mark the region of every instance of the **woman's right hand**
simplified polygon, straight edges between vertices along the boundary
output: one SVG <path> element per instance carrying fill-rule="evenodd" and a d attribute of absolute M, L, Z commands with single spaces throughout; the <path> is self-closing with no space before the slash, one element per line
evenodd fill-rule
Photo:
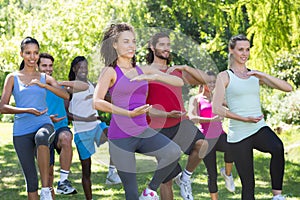
<path fill-rule="evenodd" d="M 246 122 L 253 123 L 257 123 L 258 122 L 264 118 L 264 115 L 260 115 L 262 116 L 254 117 L 250 117 L 252 116 L 246 117 L 245 123 Z"/>
<path fill-rule="evenodd" d="M 139 115 L 145 114 L 146 113 L 151 109 L 152 105 L 146 104 L 147 105 L 143 105 L 139 107 L 138 107 L 131 111 L 129 111 L 129 116 L 131 117 L 135 117 Z"/>
<path fill-rule="evenodd" d="M 45 114 L 48 110 L 48 108 L 47 108 L 44 110 L 40 111 L 34 108 L 28 108 L 28 113 L 35 114 L 33 115 L 39 116 Z"/>

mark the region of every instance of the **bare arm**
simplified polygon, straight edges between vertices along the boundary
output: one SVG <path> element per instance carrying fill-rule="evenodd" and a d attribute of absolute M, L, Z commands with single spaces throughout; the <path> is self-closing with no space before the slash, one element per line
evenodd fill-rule
<path fill-rule="evenodd" d="M 291 85 L 287 82 L 278 78 L 272 76 L 262 72 L 254 70 L 252 70 L 247 73 L 248 75 L 257 77 L 260 81 L 260 84 L 265 84 L 272 88 L 280 90 L 287 92 L 291 92 L 293 89 Z"/>
<path fill-rule="evenodd" d="M 64 99 L 69 99 L 69 94 L 65 89 L 61 88 L 57 81 L 52 77 L 48 75 L 46 75 L 46 83 L 42 83 L 38 80 L 37 79 L 33 79 L 29 84 L 30 85 L 36 84 L 37 85 L 40 87 L 44 88 L 52 92 L 58 96 Z"/>
<path fill-rule="evenodd" d="M 66 90 L 70 93 L 74 93 L 84 91 L 88 89 L 89 87 L 88 83 L 81 81 L 75 80 L 73 81 L 63 81 L 59 82 L 59 85 L 64 86 Z"/>
<path fill-rule="evenodd" d="M 237 120 L 246 122 L 250 122 L 255 123 L 259 121 L 263 118 L 263 116 L 253 117 L 244 117 L 236 114 L 232 112 L 227 108 L 223 106 L 224 99 L 225 95 L 225 90 L 229 82 L 229 77 L 226 71 L 222 71 L 224 72 L 219 73 L 217 77 L 215 89 L 215 94 L 214 92 L 212 104 L 213 112 L 214 113 L 220 116 L 229 118 Z"/>
<path fill-rule="evenodd" d="M 141 68 L 143 70 L 144 74 L 138 76 L 133 79 L 134 80 L 142 80 L 153 81 L 157 81 L 172 85 L 174 86 L 181 87 L 185 84 L 184 83 L 182 79 L 176 76 L 171 75 L 160 71 L 160 70 L 154 68 L 152 67 L 146 66 Z"/>
<path fill-rule="evenodd" d="M 10 74 L 6 77 L 3 90 L 1 98 L 0 107 L 0 113 L 3 114 L 10 114 L 29 113 L 34 114 L 38 116 L 43 114 L 48 111 L 47 110 L 47 109 L 40 111 L 34 108 L 20 108 L 9 105 L 10 100 L 14 84 L 14 75 L 12 74 Z"/>
<path fill-rule="evenodd" d="M 186 114 L 187 113 L 175 110 L 171 110 L 173 111 L 168 112 L 154 108 L 153 107 L 149 110 L 148 114 L 150 117 L 154 117 L 169 118 L 180 118 Z"/>
<path fill-rule="evenodd" d="M 217 121 L 222 121 L 223 118 L 217 115 L 213 117 L 203 117 L 198 114 L 198 108 L 199 103 L 197 99 L 198 96 L 194 96 L 190 99 L 189 104 L 188 113 L 189 119 L 195 123 L 201 123 Z"/>
<path fill-rule="evenodd" d="M 124 109 L 113 104 L 105 100 L 105 96 L 109 88 L 115 83 L 116 79 L 116 74 L 113 68 L 109 67 L 105 67 L 102 71 L 99 77 L 98 82 L 96 86 L 93 98 L 93 105 L 95 109 L 100 110 L 104 112 L 107 112 L 126 116 L 133 117 L 146 113 L 152 107 L 148 105 L 144 105 L 137 108 L 131 111 Z"/>
<path fill-rule="evenodd" d="M 191 67 L 190 67 L 186 65 L 176 65 L 172 67 L 171 66 L 168 70 L 168 73 L 170 73 L 175 70 L 176 70 L 182 71 L 184 82 L 191 85 L 196 85 L 205 84 L 209 81 L 209 77 L 204 71 Z"/>

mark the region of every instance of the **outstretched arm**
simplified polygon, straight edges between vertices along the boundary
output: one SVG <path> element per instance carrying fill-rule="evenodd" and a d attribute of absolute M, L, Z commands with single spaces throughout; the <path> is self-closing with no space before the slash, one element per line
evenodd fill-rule
<path fill-rule="evenodd" d="M 186 114 L 185 112 L 177 111 L 178 110 L 173 110 L 169 112 L 157 109 L 152 107 L 149 111 L 148 114 L 150 117 L 154 117 L 169 118 L 180 118 Z"/>
<path fill-rule="evenodd" d="M 291 92 L 293 88 L 292 87 L 289 83 L 285 81 L 267 74 L 256 70 L 252 70 L 247 73 L 249 76 L 253 76 L 257 77 L 260 81 L 261 84 L 265 84 L 272 88 L 280 90 L 287 92 Z"/>
<path fill-rule="evenodd" d="M 63 81 L 59 82 L 59 85 L 66 87 L 65 88 L 70 94 L 83 91 L 87 90 L 89 87 L 88 83 L 81 81 L 76 80 L 72 81 Z"/>
<path fill-rule="evenodd" d="M 143 70 L 144 74 L 138 76 L 132 79 L 133 80 L 142 80 L 153 81 L 157 81 L 172 85 L 174 86 L 181 87 L 185 84 L 184 83 L 182 79 L 176 76 L 171 75 L 160 71 L 160 70 L 147 66 L 140 68 Z"/>
<path fill-rule="evenodd" d="M 69 99 L 69 93 L 64 89 L 60 87 L 60 86 L 54 78 L 48 75 L 46 75 L 46 83 L 41 83 L 40 80 L 36 79 L 34 79 L 28 84 L 31 85 L 35 84 L 38 85 L 40 87 L 44 88 L 52 92 L 58 96 L 64 99 Z"/>
<path fill-rule="evenodd" d="M 192 85 L 196 85 L 205 84 L 208 82 L 209 82 L 209 77 L 204 71 L 185 65 L 176 65 L 174 66 L 169 68 L 167 72 L 170 73 L 173 71 L 177 70 L 182 71 L 184 81 L 188 84 Z"/>

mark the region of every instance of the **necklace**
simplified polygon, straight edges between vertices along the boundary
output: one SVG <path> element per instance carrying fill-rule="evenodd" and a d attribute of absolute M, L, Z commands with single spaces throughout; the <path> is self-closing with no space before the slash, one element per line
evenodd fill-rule
<path fill-rule="evenodd" d="M 248 73 L 248 69 L 246 68 L 245 67 L 246 71 L 244 70 L 238 71 L 240 70 L 234 69 L 232 67 L 232 69 L 234 73 L 235 74 L 239 77 L 243 78 L 247 78 L 250 76 L 246 73 Z"/>

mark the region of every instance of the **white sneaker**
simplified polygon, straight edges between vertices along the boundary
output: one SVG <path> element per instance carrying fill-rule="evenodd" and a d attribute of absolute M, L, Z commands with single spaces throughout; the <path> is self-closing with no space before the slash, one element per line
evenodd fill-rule
<path fill-rule="evenodd" d="M 235 186 L 232 174 L 229 176 L 227 176 L 225 172 L 225 168 L 221 168 L 220 173 L 222 177 L 223 175 L 225 182 L 225 186 L 229 192 L 234 192 L 235 190 Z"/>
<path fill-rule="evenodd" d="M 139 200 L 159 200 L 159 197 L 155 191 L 152 191 L 148 193 L 146 193 L 146 189 L 145 189 L 139 198 Z"/>
<path fill-rule="evenodd" d="M 52 200 L 52 192 L 51 194 L 52 189 L 50 188 L 46 188 L 48 189 L 42 189 L 40 193 L 40 200 Z"/>
<path fill-rule="evenodd" d="M 280 194 L 279 195 L 273 196 L 274 197 L 270 200 L 286 200 L 286 198 Z"/>
<path fill-rule="evenodd" d="M 109 171 L 106 178 L 106 184 L 109 185 L 121 184 L 122 182 L 116 170 L 112 170 L 114 171 Z"/>
<path fill-rule="evenodd" d="M 181 172 L 180 174 L 176 176 L 174 180 L 175 180 L 176 184 L 180 187 L 180 191 L 181 195 L 184 200 L 193 200 L 192 189 L 191 185 L 191 181 L 190 180 L 186 181 L 182 181 L 181 178 Z"/>

